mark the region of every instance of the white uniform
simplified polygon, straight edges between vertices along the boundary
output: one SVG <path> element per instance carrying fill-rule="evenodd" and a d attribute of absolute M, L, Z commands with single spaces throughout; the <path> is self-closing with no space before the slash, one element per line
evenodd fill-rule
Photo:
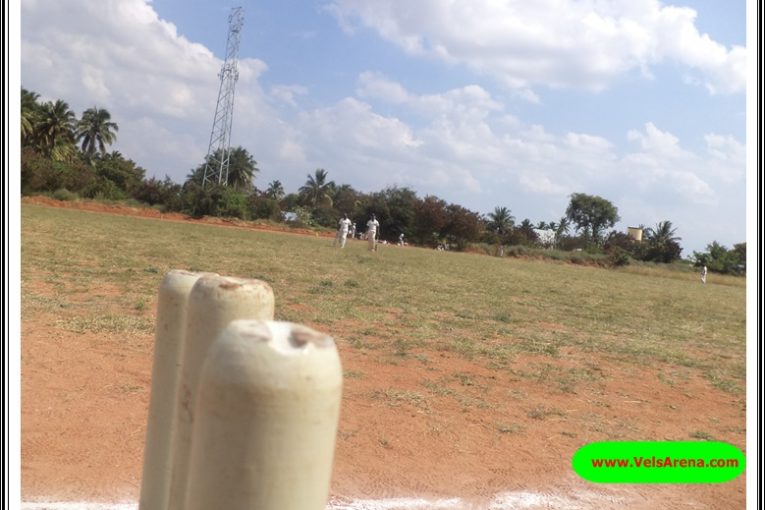
<path fill-rule="evenodd" d="M 352 223 L 350 219 L 346 218 L 341 218 L 338 223 L 339 224 L 339 228 L 337 233 L 336 242 L 339 240 L 341 249 L 345 246 L 349 228 Z"/>
<path fill-rule="evenodd" d="M 377 230 L 379 227 L 379 222 L 374 218 L 367 221 L 367 235 L 369 246 L 369 251 L 376 251 L 376 238 Z"/>

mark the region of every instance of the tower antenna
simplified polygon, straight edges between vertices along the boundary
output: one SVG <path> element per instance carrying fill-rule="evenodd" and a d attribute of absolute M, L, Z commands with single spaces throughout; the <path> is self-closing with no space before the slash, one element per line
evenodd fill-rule
<path fill-rule="evenodd" d="M 229 163 L 231 149 L 230 144 L 234 107 L 235 86 L 239 76 L 238 69 L 238 57 L 241 31 L 244 21 L 243 7 L 233 7 L 229 17 L 229 25 L 225 59 L 219 74 L 220 86 L 212 130 L 207 154 L 202 184 L 204 188 L 209 181 L 223 185 L 228 185 Z"/>

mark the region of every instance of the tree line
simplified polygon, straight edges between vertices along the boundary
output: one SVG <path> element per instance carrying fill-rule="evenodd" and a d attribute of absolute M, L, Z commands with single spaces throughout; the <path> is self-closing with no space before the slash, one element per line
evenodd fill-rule
<path fill-rule="evenodd" d="M 95 106 L 84 111 L 79 119 L 63 100 L 41 102 L 39 94 L 21 88 L 21 194 L 50 193 L 57 199 L 86 198 L 108 200 L 133 199 L 169 212 L 181 212 L 195 217 L 208 216 L 234 217 L 246 220 L 267 219 L 311 227 L 335 228 L 340 217 L 345 213 L 360 228 L 374 212 L 380 223 L 379 239 L 394 242 L 402 233 L 409 243 L 425 246 L 446 245 L 462 251 L 474 242 L 493 247 L 497 255 L 505 254 L 505 247 L 530 247 L 542 245 L 560 250 L 608 254 L 615 266 L 634 260 L 670 263 L 681 259 L 680 239 L 671 221 L 665 220 L 652 227 L 643 227 L 644 240 L 639 242 L 624 233 L 612 229 L 620 219 L 617 207 L 605 198 L 583 193 L 572 193 L 567 209 L 559 218 L 535 223 L 527 218 L 517 222 L 507 206 L 498 206 L 490 213 L 483 215 L 433 195 L 420 196 L 407 187 L 389 187 L 380 191 L 367 193 L 330 180 L 328 171 L 320 168 L 308 174 L 304 186 L 288 194 L 279 180 L 271 181 L 263 190 L 255 186 L 255 179 L 260 170 L 253 156 L 244 147 L 233 147 L 228 155 L 229 167 L 226 183 L 203 183 L 206 161 L 190 171 L 182 185 L 169 179 L 147 178 L 145 170 L 119 152 L 106 150 L 116 141 L 119 128 L 107 110 Z M 712 272 L 735 273 L 745 271 L 746 243 L 738 243 L 730 250 L 714 241 L 703 253 L 694 252 L 690 260 L 697 265 L 706 265 Z M 209 161 L 221 161 L 223 154 L 215 153 Z"/>

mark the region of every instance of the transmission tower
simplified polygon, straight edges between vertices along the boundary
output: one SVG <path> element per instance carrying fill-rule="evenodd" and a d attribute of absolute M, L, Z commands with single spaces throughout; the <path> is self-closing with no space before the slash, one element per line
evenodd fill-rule
<path fill-rule="evenodd" d="M 231 133 L 234 109 L 234 101 L 235 85 L 239 76 L 237 65 L 241 31 L 244 21 L 243 7 L 234 7 L 229 16 L 229 25 L 225 59 L 219 74 L 220 85 L 214 120 L 210 138 L 203 179 L 203 186 L 210 182 L 226 185 L 228 181 Z"/>

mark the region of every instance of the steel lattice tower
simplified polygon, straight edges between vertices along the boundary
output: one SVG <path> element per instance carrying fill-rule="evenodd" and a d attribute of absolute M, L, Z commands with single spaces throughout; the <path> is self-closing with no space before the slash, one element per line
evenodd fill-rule
<path fill-rule="evenodd" d="M 238 56 L 241 30 L 244 22 L 243 7 L 234 7 L 229 17 L 229 26 L 226 49 L 226 56 L 219 75 L 220 85 L 214 120 L 210 138 L 203 179 L 203 187 L 209 182 L 216 182 L 223 185 L 228 184 L 229 161 L 231 149 L 230 142 L 234 109 L 234 100 L 235 86 L 238 79 Z"/>

